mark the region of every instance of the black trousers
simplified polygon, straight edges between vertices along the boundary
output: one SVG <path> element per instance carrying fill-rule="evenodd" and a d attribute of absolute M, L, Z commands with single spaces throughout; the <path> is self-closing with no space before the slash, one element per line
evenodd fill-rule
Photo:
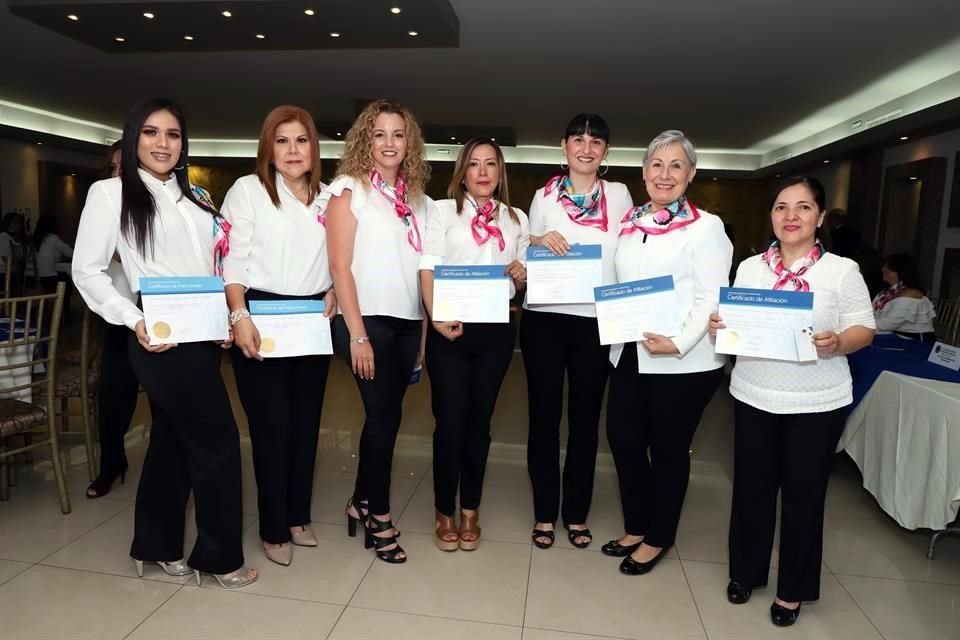
<path fill-rule="evenodd" d="M 127 327 L 109 324 L 104 325 L 99 391 L 97 403 L 99 420 L 98 427 L 101 451 L 99 476 L 109 480 L 120 474 L 127 466 L 124 442 L 124 437 L 130 426 L 138 399 L 139 383 L 128 355 L 128 342 L 131 332 Z"/>
<path fill-rule="evenodd" d="M 172 561 L 183 557 L 185 510 L 191 488 L 194 496 L 198 537 L 187 563 L 194 569 L 219 574 L 232 572 L 243 565 L 242 530 L 241 465 L 239 438 L 230 403 L 220 372 L 222 349 L 213 343 L 185 343 L 162 353 L 149 353 L 140 346 L 134 333 L 129 332 L 128 351 L 134 371 L 150 398 L 153 416 L 150 441 L 144 462 L 136 499 L 134 537 L 130 556 L 145 561 Z"/>
<path fill-rule="evenodd" d="M 390 513 L 389 491 L 394 448 L 402 417 L 402 403 L 419 351 L 423 321 L 383 316 L 364 316 L 364 323 L 374 351 L 375 374 L 373 380 L 363 380 L 354 374 L 366 414 L 360 441 L 357 476 L 354 494 L 355 500 L 369 500 L 370 514 L 383 515 Z M 341 315 L 334 322 L 334 351 L 351 365 L 349 332 Z"/>
<path fill-rule="evenodd" d="M 811 601 L 819 598 L 825 496 L 835 451 L 845 423 L 844 409 L 812 414 L 772 414 L 735 400 L 735 441 L 734 486 L 729 542 L 730 558 L 730 578 L 749 588 L 767 585 L 775 529 L 777 496 L 779 491 L 781 504 L 781 527 L 777 597 L 788 602 Z"/>
<path fill-rule="evenodd" d="M 636 343 L 627 343 L 618 364 L 612 373 L 607 408 L 607 436 L 617 471 L 626 533 L 643 537 L 649 546 L 666 547 L 673 545 L 689 480 L 690 466 L 689 448 L 705 408 L 722 380 L 722 369 L 701 372 L 677 374 L 638 374 Z"/>
<path fill-rule="evenodd" d="M 436 510 L 451 517 L 455 512 L 458 487 L 462 509 L 474 510 L 479 507 L 486 464 L 490 443 L 490 423 L 501 385 L 512 358 L 516 327 L 510 323 L 498 324 L 465 324 L 463 335 L 452 343 L 430 326 L 426 340 L 426 365 L 431 382 L 432 408 L 436 423 L 433 439 L 433 472 Z"/>
<path fill-rule="evenodd" d="M 261 540 L 275 545 L 291 541 L 290 527 L 309 524 L 316 452 L 326 383 L 330 364 L 330 356 L 306 356 L 287 358 L 247 359 L 239 348 L 233 348 L 231 354 L 240 400 L 247 416 L 258 492 L 259 529 Z M 324 293 L 304 297 L 280 295 L 249 289 L 246 294 L 246 300 L 322 299 Z"/>
<path fill-rule="evenodd" d="M 529 416 L 528 451 L 528 468 L 533 489 L 536 522 L 554 523 L 560 513 L 565 524 L 582 524 L 586 522 L 592 498 L 600 416 L 604 391 L 609 369 L 609 348 L 600 345 L 596 319 L 558 313 L 524 310 L 520 331 L 520 343 L 527 376 Z M 562 480 L 563 503 L 561 508 L 561 476 L 559 468 L 560 443 L 559 432 L 563 406 L 564 376 L 566 372 L 568 385 L 567 406 L 568 438 Z"/>

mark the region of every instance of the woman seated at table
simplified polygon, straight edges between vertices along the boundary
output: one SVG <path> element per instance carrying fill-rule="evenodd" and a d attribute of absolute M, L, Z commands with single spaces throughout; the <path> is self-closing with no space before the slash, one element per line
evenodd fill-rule
<path fill-rule="evenodd" d="M 825 252 L 819 238 L 824 215 L 825 194 L 821 183 L 812 177 L 787 177 L 776 186 L 770 201 L 770 219 L 776 239 L 764 253 L 749 258 L 738 266 L 735 287 L 813 292 L 813 341 L 818 358 L 810 362 L 792 362 L 739 356 L 731 374 L 730 392 L 735 400 L 734 485 L 729 539 L 730 577 L 726 596 L 733 605 L 748 602 L 753 588 L 767 586 L 777 515 L 777 495 L 781 494 L 781 529 L 777 593 L 770 610 L 772 622 L 778 626 L 791 626 L 798 618 L 801 602 L 819 599 L 825 496 L 834 454 L 845 423 L 844 407 L 852 403 L 852 382 L 846 356 L 872 342 L 874 322 L 867 289 L 855 261 Z M 710 334 L 724 326 L 718 313 L 711 315 Z"/>
<path fill-rule="evenodd" d="M 39 217 L 34 235 L 32 240 L 36 257 L 38 274 L 42 288 L 46 292 L 51 293 L 55 292 L 58 282 L 67 278 L 61 276 L 56 265 L 61 261 L 72 259 L 73 249 L 55 233 L 56 219 L 48 214 Z"/>
<path fill-rule="evenodd" d="M 903 337 L 926 342 L 932 342 L 936 340 L 934 332 L 933 321 L 936 315 L 934 307 L 921 287 L 916 260 L 911 256 L 904 254 L 893 254 L 886 258 L 881 269 L 883 280 L 889 286 L 872 299 L 878 333 L 894 333 Z"/>

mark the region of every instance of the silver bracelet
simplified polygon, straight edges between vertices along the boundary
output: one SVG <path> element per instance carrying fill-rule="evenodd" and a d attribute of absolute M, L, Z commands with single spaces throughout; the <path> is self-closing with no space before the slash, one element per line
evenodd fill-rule
<path fill-rule="evenodd" d="M 352 344 L 363 344 L 369 342 L 370 338 L 366 336 L 362 336 L 360 337 L 352 338 L 348 341 Z"/>
<path fill-rule="evenodd" d="M 250 312 L 246 308 L 242 308 L 230 312 L 229 317 L 229 325 L 232 327 L 236 325 L 240 320 L 251 317 Z"/>

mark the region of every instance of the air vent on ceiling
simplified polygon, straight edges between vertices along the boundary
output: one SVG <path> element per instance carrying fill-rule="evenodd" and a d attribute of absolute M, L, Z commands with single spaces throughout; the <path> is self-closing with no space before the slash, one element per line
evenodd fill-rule
<path fill-rule="evenodd" d="M 882 124 L 897 118 L 903 114 L 903 109 L 898 109 L 868 120 L 867 120 L 864 126 L 868 129 Z"/>

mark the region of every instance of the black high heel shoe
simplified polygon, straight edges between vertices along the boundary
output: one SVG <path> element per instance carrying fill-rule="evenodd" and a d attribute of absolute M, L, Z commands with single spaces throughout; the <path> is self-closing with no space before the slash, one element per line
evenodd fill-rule
<path fill-rule="evenodd" d="M 779 627 L 787 627 L 793 625 L 798 618 L 802 602 L 794 609 L 789 609 L 774 602 L 771 606 L 770 611 L 772 623 Z"/>
<path fill-rule="evenodd" d="M 406 562 L 407 558 L 404 551 L 397 541 L 392 521 L 381 521 L 372 516 L 366 519 L 365 532 L 365 549 L 374 548 L 376 554 L 379 559 L 391 564 L 401 564 Z M 381 536 L 375 535 L 392 531 L 395 535 Z M 383 549 L 392 545 L 394 545 L 392 549 Z M 398 557 L 403 553 L 404 557 Z"/>
<path fill-rule="evenodd" d="M 351 496 L 346 504 L 345 513 L 347 519 L 348 537 L 356 537 L 357 527 L 362 525 L 369 515 L 368 501 L 364 500 L 356 500 Z M 351 507 L 357 513 L 359 517 L 355 517 L 350 514 Z M 395 537 L 400 537 L 401 534 L 399 530 L 394 529 Z"/>
<path fill-rule="evenodd" d="M 125 484 L 125 476 L 129 465 L 125 464 L 120 472 L 109 479 L 102 473 L 93 481 L 89 484 L 85 494 L 88 499 L 93 499 L 103 497 L 110 493 L 117 478 L 119 478 L 121 484 Z"/>

